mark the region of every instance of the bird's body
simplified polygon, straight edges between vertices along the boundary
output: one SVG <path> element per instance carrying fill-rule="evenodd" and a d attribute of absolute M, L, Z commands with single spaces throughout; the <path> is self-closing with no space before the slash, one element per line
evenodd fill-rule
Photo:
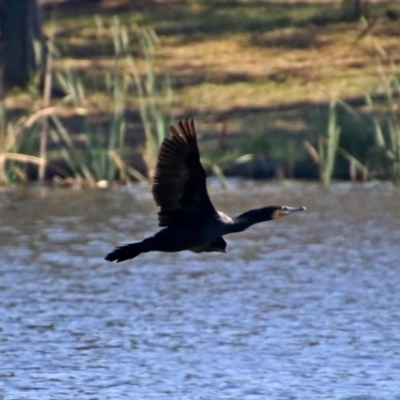
<path fill-rule="evenodd" d="M 222 236 L 231 233 L 240 232 L 254 224 L 278 218 L 296 211 L 305 211 L 305 207 L 269 206 L 246 212 L 233 219 L 221 212 L 216 211 L 209 198 L 206 186 L 206 173 L 201 165 L 200 160 L 193 120 L 189 121 L 185 119 L 179 123 L 179 131 L 170 126 L 172 138 L 163 140 L 158 156 L 152 191 L 155 200 L 160 209 L 158 214 L 159 224 L 163 228 L 153 236 L 136 243 L 128 244 L 117 248 L 106 256 L 106 260 L 119 262 L 133 258 L 142 253 L 151 251 L 174 252 L 189 250 L 196 252 L 226 252 L 226 243 Z"/>

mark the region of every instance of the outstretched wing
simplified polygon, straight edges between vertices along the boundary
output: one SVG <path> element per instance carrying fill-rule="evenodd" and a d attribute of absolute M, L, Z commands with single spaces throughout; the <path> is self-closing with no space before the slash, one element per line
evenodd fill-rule
<path fill-rule="evenodd" d="M 197 142 L 194 121 L 185 119 L 178 124 L 178 130 L 171 126 L 172 137 L 164 139 L 159 151 L 155 172 L 152 192 L 156 203 L 160 208 L 158 215 L 160 226 L 169 226 L 181 223 L 189 223 L 203 220 L 208 217 L 216 215 L 216 211 L 211 202 L 206 187 L 206 174 L 200 162 L 200 157 Z"/>

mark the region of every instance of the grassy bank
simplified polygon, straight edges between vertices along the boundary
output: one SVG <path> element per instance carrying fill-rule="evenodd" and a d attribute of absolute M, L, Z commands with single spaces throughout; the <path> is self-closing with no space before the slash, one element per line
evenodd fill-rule
<path fill-rule="evenodd" d="M 329 138 L 330 104 L 332 99 L 343 99 L 350 107 L 337 105 L 335 123 L 340 129 L 340 137 L 335 145 L 336 163 L 330 167 L 335 178 L 373 178 L 396 179 L 400 134 L 394 109 L 399 98 L 388 96 L 398 86 L 396 64 L 400 57 L 398 38 L 400 34 L 399 21 L 389 17 L 388 10 L 400 13 L 400 7 L 391 3 L 370 3 L 363 19 L 354 22 L 344 21 L 338 2 L 199 1 L 145 2 L 105 1 L 95 5 L 58 6 L 54 14 L 50 8 L 45 14 L 45 29 L 53 38 L 59 55 L 53 60 L 54 79 L 57 71 L 76 83 L 62 89 L 76 98 L 69 97 L 69 106 L 61 106 L 63 100 L 51 99 L 52 105 L 60 105 L 59 118 L 65 128 L 63 135 L 58 128 L 46 157 L 65 170 L 65 175 L 73 174 L 92 181 L 115 178 L 124 180 L 146 174 L 154 162 L 154 154 L 168 124 L 184 116 L 196 117 L 198 131 L 202 133 L 200 142 L 207 165 L 221 167 L 226 174 L 253 177 L 293 177 L 318 179 L 322 167 L 303 144 L 309 143 L 318 155 L 318 143 L 325 137 Z M 13 119 L 18 110 L 39 110 L 42 97 L 13 92 L 9 94 L 4 105 Z M 106 148 L 102 163 L 115 166 L 105 173 L 84 172 L 83 164 L 92 169 L 94 155 L 88 155 L 87 148 Z M 129 39 L 120 52 L 115 48 L 115 36 L 110 32 L 116 16 Z M 138 35 L 138 27 L 155 30 L 158 38 L 153 44 L 150 65 L 148 47 Z M 120 142 L 110 147 L 109 134 L 112 129 L 117 129 Z M 24 167 L 27 179 L 35 179 L 36 167 Z M 75 107 L 84 108 L 87 116 L 77 116 L 70 103 Z M 61 146 L 69 140 L 68 155 L 60 156 Z M 97 13 L 104 28 L 102 33 L 94 17 Z M 61 175 L 49 167 L 46 176 Z M 140 95 L 140 84 L 145 91 L 152 85 L 150 92 Z M 22 170 L 12 176 L 23 176 Z M 371 95 L 369 105 L 366 99 L 367 94 Z M 136 77 L 131 64 L 133 58 Z M 138 87 L 138 75 L 142 80 Z"/>

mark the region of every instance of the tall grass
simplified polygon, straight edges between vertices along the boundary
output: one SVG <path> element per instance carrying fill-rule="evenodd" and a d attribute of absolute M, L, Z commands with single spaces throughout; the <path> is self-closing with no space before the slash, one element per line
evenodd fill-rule
<path fill-rule="evenodd" d="M 341 132 L 341 130 L 337 123 L 336 101 L 332 100 L 330 104 L 327 132 L 327 136 L 320 136 L 318 139 L 318 150 L 307 141 L 304 144 L 306 149 L 317 164 L 319 168 L 319 175 L 321 183 L 325 186 L 329 186 L 331 182 L 339 140 Z"/>
<path fill-rule="evenodd" d="M 173 95 L 171 81 L 169 75 L 159 77 L 155 72 L 155 46 L 159 44 L 159 39 L 154 30 L 141 29 L 137 28 L 136 31 L 145 59 L 145 74 L 141 75 L 138 70 L 134 57 L 130 56 L 128 58 L 130 69 L 135 81 L 139 105 L 139 109 L 144 130 L 145 136 L 145 146 L 143 154 L 145 163 L 147 168 L 147 177 L 152 180 L 156 163 L 158 150 L 168 131 L 168 126 L 171 121 L 172 109 L 172 101 Z"/>
<path fill-rule="evenodd" d="M 106 26 L 101 18 L 96 15 L 95 19 L 99 38 L 111 38 L 113 45 L 113 66 L 103 79 L 107 97 L 111 99 L 111 120 L 109 126 L 93 125 L 89 118 L 84 120 L 85 138 L 85 147 L 83 151 L 77 150 L 72 139 L 59 119 L 54 120 L 58 136 L 66 145 L 66 149 L 62 150 L 63 158 L 78 179 L 84 179 L 92 184 L 100 180 L 111 181 L 116 179 L 123 182 L 127 182 L 132 178 L 140 180 L 146 179 L 140 172 L 128 165 L 125 160 L 126 110 L 128 97 L 133 95 L 136 97 L 145 135 L 145 144 L 142 154 L 147 170 L 147 176 L 150 180 L 154 171 L 158 149 L 167 132 L 167 126 L 171 117 L 172 91 L 170 79 L 166 76 L 159 78 L 155 72 L 155 46 L 160 43 L 155 31 L 134 27 L 133 31 L 143 53 L 145 68 L 144 73 L 140 73 L 137 63 L 130 49 L 130 35 L 126 26 L 122 25 L 117 17 L 113 19 L 110 26 Z M 67 98 L 76 105 L 82 105 L 86 104 L 85 88 L 80 78 L 69 69 L 57 73 L 57 80 L 68 94 Z M 75 156 L 80 153 L 80 158 Z"/>
<path fill-rule="evenodd" d="M 358 159 L 339 146 L 339 142 L 341 134 L 341 129 L 338 124 L 337 115 L 337 100 L 331 100 L 329 108 L 327 132 L 325 136 L 319 136 L 318 141 L 318 149 L 309 142 L 305 140 L 304 145 L 309 154 L 318 165 L 319 169 L 319 179 L 324 187 L 330 186 L 335 166 L 336 156 L 340 155 L 346 159 L 349 163 L 349 174 L 352 180 L 355 180 L 358 171 L 360 171 L 364 182 L 368 177 L 369 173 L 367 167 L 362 164 Z M 354 114 L 354 111 L 345 103 L 339 100 L 339 102 L 345 109 Z"/>
<path fill-rule="evenodd" d="M 45 109 L 50 106 L 51 95 L 52 77 L 52 54 L 51 49 L 49 45 L 50 41 L 47 41 L 47 55 L 45 65 L 44 79 L 43 102 L 43 108 Z M 42 121 L 42 125 L 40 135 L 40 148 L 39 153 L 42 160 L 46 159 L 48 135 L 49 124 L 48 117 L 45 115 Z M 39 167 L 38 177 L 40 182 L 43 183 L 45 179 L 45 173 L 46 163 L 41 163 Z"/>
<path fill-rule="evenodd" d="M 25 115 L 14 121 L 9 118 L 3 99 L 0 103 L 0 185 L 10 184 L 15 182 L 28 180 L 27 167 L 33 165 L 43 168 L 47 165 L 61 175 L 65 175 L 65 171 L 61 168 L 46 160 L 45 157 L 40 156 L 38 142 L 40 125 L 42 118 L 54 112 L 54 108 L 42 109 L 32 113 L 29 115 Z M 39 153 L 39 156 L 33 155 Z"/>
<path fill-rule="evenodd" d="M 18 151 L 20 150 L 21 136 L 26 124 L 26 118 L 22 117 L 18 121 L 13 122 L 9 119 L 7 109 L 5 105 L 5 101 L 3 95 L 2 88 L 0 85 L 0 186 L 1 186 L 11 183 L 14 177 L 19 175 L 23 178 L 27 178 L 15 162 L 25 164 L 31 163 L 39 165 L 44 162 L 44 161 L 39 158 L 31 156 L 27 154 L 22 154 Z M 2 77 L 0 73 L 0 82 L 2 81 Z"/>
<path fill-rule="evenodd" d="M 125 108 L 128 84 L 126 76 L 121 66 L 124 55 L 123 53 L 127 47 L 127 30 L 115 23 L 109 30 L 113 40 L 114 49 L 113 66 L 110 72 L 104 76 L 106 92 L 112 106 L 110 111 L 111 120 L 106 129 L 100 124 L 94 124 L 89 117 L 85 117 L 83 121 L 83 146 L 77 146 L 73 137 L 57 117 L 52 118 L 55 129 L 53 133 L 53 140 L 59 144 L 61 156 L 77 180 L 84 181 L 91 186 L 100 181 L 110 182 L 116 179 L 119 180 L 128 181 L 131 174 L 127 173 L 128 167 L 123 160 L 126 127 L 125 114 Z M 56 72 L 56 79 L 67 94 L 65 101 L 72 102 L 75 106 L 87 107 L 88 102 L 84 85 L 81 79 L 70 68 L 64 68 L 64 70 Z"/>
<path fill-rule="evenodd" d="M 106 23 L 99 17 L 95 17 L 99 47 L 104 43 L 112 44 L 112 53 L 110 57 L 110 46 L 104 46 L 104 55 L 107 59 L 108 70 L 102 77 L 94 77 L 96 89 L 102 89 L 109 100 L 106 113 L 109 119 L 106 123 L 99 122 L 91 105 L 90 88 L 75 70 L 62 66 L 57 70 L 53 70 L 50 58 L 45 76 L 45 93 L 41 103 L 42 109 L 15 121 L 9 119 L 3 102 L 0 108 L 0 182 L 4 183 L 27 179 L 38 171 L 39 179 L 43 181 L 47 169 L 54 160 L 64 165 L 77 181 L 95 185 L 100 181 L 110 182 L 117 180 L 124 183 L 134 179 L 151 179 L 154 169 L 159 146 L 167 133 L 167 128 L 171 121 L 173 98 L 171 80 L 169 76 L 158 72 L 157 48 L 161 42 L 153 30 L 124 26 L 117 17 Z M 346 176 L 347 163 L 341 163 L 338 157 L 344 157 L 350 165 L 350 176 L 356 177 L 359 170 L 365 180 L 370 172 L 350 152 L 365 160 L 377 149 L 381 157 L 377 160 L 367 160 L 371 172 L 381 162 L 378 176 L 400 182 L 400 115 L 398 111 L 400 92 L 400 80 L 396 72 L 396 66 L 392 60 L 389 68 L 380 64 L 381 86 L 384 90 L 385 100 L 383 105 L 371 95 L 367 95 L 367 101 L 373 114 L 375 149 L 368 140 L 363 143 L 365 151 L 357 152 L 361 145 L 362 128 L 356 136 L 353 127 L 347 131 L 345 123 L 338 116 L 339 99 L 330 103 L 326 130 L 313 142 L 305 142 L 306 149 L 318 165 L 320 182 L 325 186 L 329 185 L 335 172 Z M 133 153 L 128 149 L 126 138 L 128 122 L 127 110 L 133 106 L 139 112 L 145 139 L 141 152 L 135 151 L 135 155 L 145 162 L 146 172 L 142 174 L 130 166 L 132 159 L 127 158 Z M 279 142 L 272 142 L 269 156 L 274 164 L 287 163 L 289 170 L 299 159 L 294 142 L 284 136 Z M 251 155 L 240 156 L 239 145 L 227 156 L 227 148 L 222 149 L 215 157 L 206 155 L 202 162 L 223 180 L 222 166 L 251 159 Z M 71 132 L 68 123 L 58 116 L 58 110 L 67 103 L 71 116 L 79 116 L 79 131 Z M 57 105 L 52 107 L 49 96 L 52 78 L 59 83 L 67 94 Z M 49 42 L 49 57 L 60 57 L 60 52 Z M 372 137 L 372 129 L 363 136 Z M 66 173 L 61 171 L 57 172 L 64 177 Z M 341 148 L 340 142 L 348 151 Z"/>
<path fill-rule="evenodd" d="M 400 117 L 398 112 L 400 103 L 400 80 L 396 70 L 396 65 L 392 59 L 389 63 L 389 72 L 386 72 L 381 60 L 378 58 L 378 62 L 381 84 L 385 97 L 384 112 L 383 116 L 379 109 L 379 105 L 375 102 L 370 94 L 366 95 L 367 104 L 369 105 L 374 115 L 373 117 L 375 133 L 375 140 L 381 160 L 382 160 L 381 166 L 383 170 L 387 170 L 390 177 L 395 183 L 400 183 Z"/>
<path fill-rule="evenodd" d="M 145 143 L 142 155 L 146 166 L 148 179 L 152 179 L 154 172 L 158 150 L 161 143 L 166 135 L 172 112 L 172 87 L 169 75 L 158 76 L 156 72 L 156 47 L 160 45 L 160 41 L 154 30 L 135 26 L 132 29 L 143 55 L 144 61 L 144 72 L 140 73 L 137 62 L 130 49 L 130 36 L 126 26 L 120 24 L 119 18 L 114 17 L 110 29 L 114 45 L 115 61 L 113 72 L 107 77 L 108 87 L 113 87 L 114 109 L 110 138 L 122 137 L 125 127 L 124 113 L 125 109 L 125 99 L 131 92 L 131 84 L 135 87 L 134 94 L 138 102 L 139 111 L 145 136 Z M 95 17 L 99 35 L 104 35 L 106 28 L 100 16 Z M 128 172 L 141 179 L 137 171 L 130 168 Z M 113 151 L 113 158 L 115 162 L 119 154 Z"/>

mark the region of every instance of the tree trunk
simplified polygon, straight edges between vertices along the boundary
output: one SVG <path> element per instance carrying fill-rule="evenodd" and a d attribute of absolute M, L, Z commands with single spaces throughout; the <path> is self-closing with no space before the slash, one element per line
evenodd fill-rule
<path fill-rule="evenodd" d="M 32 74 L 37 68 L 40 61 L 35 59 L 34 44 L 34 40 L 42 43 L 41 23 L 38 6 L 36 0 L 0 0 L 1 7 L 0 14 L 0 24 L 2 36 L 3 47 L 2 51 L 3 83 L 5 88 L 9 89 L 15 86 L 24 87 L 28 84 Z M 40 48 L 43 48 L 41 43 Z M 40 53 L 43 53 L 41 49 Z"/>

